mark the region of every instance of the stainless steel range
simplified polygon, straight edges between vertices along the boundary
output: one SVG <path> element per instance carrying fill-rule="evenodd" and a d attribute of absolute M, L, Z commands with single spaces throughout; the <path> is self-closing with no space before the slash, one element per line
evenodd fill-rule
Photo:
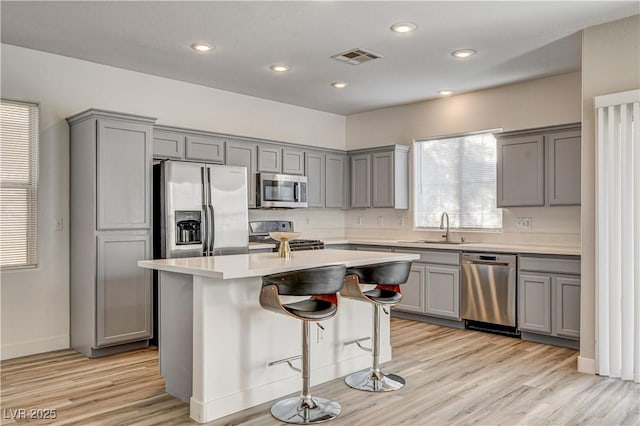
<path fill-rule="evenodd" d="M 249 223 L 249 242 L 275 244 L 274 252 L 277 252 L 279 248 L 280 242 L 271 238 L 269 232 L 294 232 L 293 222 L 289 221 L 253 221 Z M 292 251 L 313 250 L 324 249 L 324 244 L 321 240 L 301 239 L 289 240 L 289 244 Z"/>

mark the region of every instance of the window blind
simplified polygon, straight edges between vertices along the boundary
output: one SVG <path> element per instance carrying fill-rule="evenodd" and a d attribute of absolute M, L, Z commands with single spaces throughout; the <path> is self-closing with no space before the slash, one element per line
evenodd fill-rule
<path fill-rule="evenodd" d="M 38 144 L 39 128 L 38 105 L 35 104 L 1 99 L 0 105 L 0 264 L 2 268 L 37 266 L 37 193 L 38 171 Z"/>
<path fill-rule="evenodd" d="M 502 228 L 502 211 L 496 207 L 496 164 L 497 158 L 496 141 L 492 134 L 484 133 L 416 142 L 416 168 L 415 184 L 416 196 L 414 220 L 416 227 L 439 228 L 442 212 L 448 212 L 451 228 L 464 229 L 486 229 L 497 230 Z"/>

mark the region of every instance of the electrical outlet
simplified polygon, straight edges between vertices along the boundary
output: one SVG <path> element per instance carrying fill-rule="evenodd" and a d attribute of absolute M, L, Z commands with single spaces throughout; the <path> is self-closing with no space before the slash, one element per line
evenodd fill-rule
<path fill-rule="evenodd" d="M 362 224 L 362 216 L 356 216 L 355 223 L 358 224 Z"/>
<path fill-rule="evenodd" d="M 532 219 L 528 217 L 519 217 L 521 218 L 516 218 L 516 225 L 517 229 L 524 230 L 530 230 L 532 227 Z"/>
<path fill-rule="evenodd" d="M 63 231 L 63 218 L 61 217 L 59 217 L 55 219 L 55 231 Z"/>
<path fill-rule="evenodd" d="M 378 216 L 377 219 L 377 224 L 379 225 L 383 225 L 384 223 L 383 216 Z"/>
<path fill-rule="evenodd" d="M 405 220 L 403 215 L 402 214 L 399 218 L 399 225 L 402 226 L 405 224 Z"/>

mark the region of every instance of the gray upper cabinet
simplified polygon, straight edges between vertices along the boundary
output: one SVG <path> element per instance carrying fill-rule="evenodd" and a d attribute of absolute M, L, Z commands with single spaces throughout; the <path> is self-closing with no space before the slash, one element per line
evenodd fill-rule
<path fill-rule="evenodd" d="M 326 192 L 325 187 L 325 154 L 317 152 L 307 151 L 305 157 L 305 165 L 307 180 L 307 192 L 308 206 L 320 208 L 325 207 L 325 196 Z"/>
<path fill-rule="evenodd" d="M 186 140 L 185 159 L 192 160 L 201 161 L 209 163 L 224 163 L 224 152 L 225 140 L 217 137 L 201 135 L 186 135 Z"/>
<path fill-rule="evenodd" d="M 518 137 L 500 138 L 497 142 L 497 207 L 530 206 L 544 206 L 544 141 L 542 135 L 529 135 Z"/>
<path fill-rule="evenodd" d="M 68 118 L 71 136 L 70 147 L 70 326 L 71 346 L 90 358 L 147 346 L 152 333 L 151 320 L 151 274 L 137 267 L 137 261 L 151 258 L 151 179 L 153 118 L 92 109 Z"/>
<path fill-rule="evenodd" d="M 559 126 L 508 132 L 496 135 L 497 141 L 497 207 L 580 205 L 580 166 L 581 136 L 579 123 Z"/>
<path fill-rule="evenodd" d="M 304 168 L 305 164 L 304 151 L 295 149 L 287 148 L 282 148 L 282 174 L 301 175 L 305 175 L 305 170 Z"/>
<path fill-rule="evenodd" d="M 151 175 L 152 153 L 151 127 L 145 124 L 129 123 L 116 120 L 97 119 L 97 151 L 96 158 L 97 170 L 96 174 L 97 229 L 101 230 L 120 229 L 146 229 L 151 227 Z"/>
<path fill-rule="evenodd" d="M 546 141 L 547 169 L 547 201 L 549 206 L 558 205 L 579 205 L 581 201 L 581 134 L 580 129 L 551 133 L 545 136 Z"/>
<path fill-rule="evenodd" d="M 267 145 L 259 144 L 258 147 L 258 172 L 282 173 L 282 162 L 281 158 L 282 150 L 280 146 L 271 145 Z"/>
<path fill-rule="evenodd" d="M 345 155 L 331 154 L 327 153 L 325 156 L 325 195 L 326 193 L 325 206 L 328 208 L 334 208 L 347 209 L 349 206 L 349 158 Z"/>
<path fill-rule="evenodd" d="M 183 134 L 159 130 L 154 129 L 153 134 L 153 157 L 159 159 L 184 159 L 185 137 Z"/>
<path fill-rule="evenodd" d="M 372 153 L 372 207 L 393 207 L 394 197 L 394 187 L 393 183 L 394 169 L 394 152 Z"/>
<path fill-rule="evenodd" d="M 357 208 L 376 207 L 383 207 L 401 209 L 408 209 L 408 147 L 401 145 L 377 148 L 373 150 L 360 150 L 351 152 L 351 207 Z"/>
<path fill-rule="evenodd" d="M 249 142 L 228 140 L 226 143 L 226 165 L 243 166 L 247 168 L 248 196 L 248 207 L 256 207 L 256 199 L 257 185 L 256 181 L 257 161 L 257 144 Z"/>
<path fill-rule="evenodd" d="M 366 208 L 371 207 L 371 158 L 370 154 L 351 155 L 351 208 Z"/>

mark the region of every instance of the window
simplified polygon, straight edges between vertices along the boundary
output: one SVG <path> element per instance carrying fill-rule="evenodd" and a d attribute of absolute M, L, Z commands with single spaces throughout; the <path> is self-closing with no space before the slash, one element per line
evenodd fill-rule
<path fill-rule="evenodd" d="M 37 266 L 37 192 L 38 158 L 38 106 L 34 104 L 1 99 L 0 105 L 0 266 L 4 268 Z"/>
<path fill-rule="evenodd" d="M 496 141 L 491 133 L 481 133 L 426 140 L 416 142 L 414 223 L 415 227 L 439 228 L 442 212 L 448 212 L 451 228 L 470 230 L 500 230 L 502 226 L 502 211 L 496 207 Z"/>

